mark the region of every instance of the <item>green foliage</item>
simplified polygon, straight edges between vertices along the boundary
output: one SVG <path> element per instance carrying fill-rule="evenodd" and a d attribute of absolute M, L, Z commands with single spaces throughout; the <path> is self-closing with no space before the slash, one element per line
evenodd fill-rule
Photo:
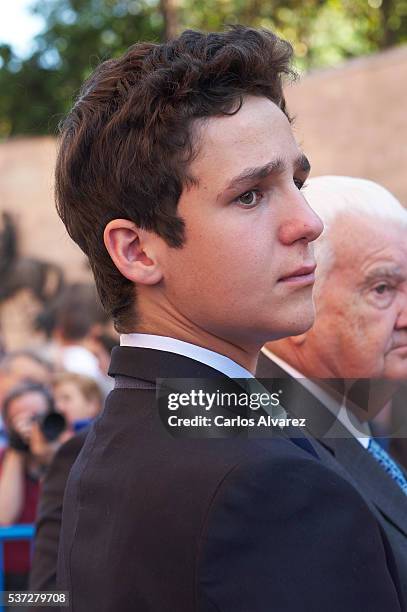
<path fill-rule="evenodd" d="M 158 40 L 162 39 L 163 21 L 157 7 L 151 1 L 137 0 L 40 0 L 33 10 L 45 18 L 46 28 L 36 39 L 36 48 L 31 57 L 21 62 L 15 57 L 8 46 L 0 46 L 0 56 L 3 65 L 0 70 L 0 137 L 18 134 L 52 134 L 56 132 L 57 124 L 66 113 L 84 80 L 101 60 L 122 54 L 128 46 L 140 40 Z"/>
<path fill-rule="evenodd" d="M 36 39 L 36 47 L 30 58 L 20 61 L 7 45 L 0 46 L 0 137 L 18 134 L 34 134 L 55 133 L 57 124 L 67 111 L 81 84 L 100 60 L 119 55 L 130 45 L 140 40 L 162 40 L 166 29 L 164 18 L 168 0 L 95 0 L 37 0 L 33 10 L 45 18 L 45 29 Z M 178 29 L 193 28 L 208 30 L 220 30 L 228 23 L 242 23 L 248 25 L 269 27 L 293 43 L 298 68 L 305 70 L 316 67 L 333 65 L 345 59 L 369 53 L 407 41 L 407 0 L 206 0 L 203 4 L 192 0 L 178 0 Z"/>
<path fill-rule="evenodd" d="M 267 0 L 206 0 L 204 6 L 197 5 L 194 0 L 183 0 L 181 12 L 181 22 L 186 23 L 188 15 L 188 22 L 203 29 L 221 29 L 224 23 L 244 23 L 248 25 L 269 27 L 293 44 L 298 68 L 305 69 L 333 65 L 348 58 L 366 54 L 383 49 L 391 45 L 407 42 L 407 0 Z"/>

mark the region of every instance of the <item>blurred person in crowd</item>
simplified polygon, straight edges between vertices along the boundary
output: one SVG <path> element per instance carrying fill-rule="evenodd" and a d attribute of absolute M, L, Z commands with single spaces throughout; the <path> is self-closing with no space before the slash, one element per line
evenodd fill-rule
<path fill-rule="evenodd" d="M 1 408 L 4 397 L 12 387 L 23 381 L 29 381 L 42 384 L 46 386 L 50 383 L 52 374 L 52 365 L 33 351 L 23 350 L 19 350 L 4 355 L 0 362 L 0 449 L 6 444 L 6 436 L 3 421 L 1 415 Z"/>
<path fill-rule="evenodd" d="M 407 602 L 407 477 L 400 467 L 372 437 L 368 422 L 401 392 L 402 382 L 407 376 L 407 212 L 389 192 L 378 184 L 362 179 L 334 176 L 312 178 L 304 190 L 305 198 L 324 221 L 325 231 L 315 245 L 317 272 L 314 296 L 317 316 L 313 327 L 305 333 L 266 344 L 258 364 L 257 375 L 268 379 L 291 377 L 285 392 L 285 407 L 294 416 L 306 417 L 308 432 L 318 439 L 318 452 L 325 463 L 349 479 L 370 505 L 388 537 L 397 563 L 405 598 Z M 407 394 L 403 391 L 401 399 L 406 420 Z"/>
<path fill-rule="evenodd" d="M 61 369 L 91 377 L 97 381 L 106 396 L 112 387 L 112 381 L 101 368 L 99 357 L 93 353 L 101 350 L 97 339 L 110 324 L 110 318 L 103 309 L 98 298 L 94 284 L 76 283 L 65 288 L 55 305 L 53 337 L 56 347 L 54 358 L 56 363 Z"/>
<path fill-rule="evenodd" d="M 35 324 L 36 318 L 47 304 L 53 301 L 60 292 L 64 284 L 64 277 L 62 269 L 54 263 L 20 256 L 19 251 L 17 227 L 12 217 L 9 213 L 4 212 L 0 220 L 0 327 L 5 351 L 16 350 L 23 348 L 35 348 L 43 344 L 46 340 L 43 333 L 39 331 Z"/>
<path fill-rule="evenodd" d="M 52 364 L 48 361 L 40 356 L 37 352 L 28 350 L 18 350 L 6 354 L 0 362 L 0 375 L 10 376 L 16 382 L 28 381 L 35 382 L 46 385 L 50 383 L 53 370 Z"/>
<path fill-rule="evenodd" d="M 7 525 L 33 522 L 35 518 L 41 477 L 59 446 L 73 435 L 68 431 L 63 431 L 52 440 L 48 440 L 39 423 L 54 410 L 52 397 L 46 387 L 37 383 L 25 382 L 13 388 L 4 399 L 2 412 L 8 435 L 8 443 L 0 457 L 0 525 Z M 30 545 L 26 542 L 14 542 L 5 544 L 6 590 L 21 589 L 26 588 L 30 563 Z"/>
<path fill-rule="evenodd" d="M 119 340 L 117 332 L 110 330 L 103 331 L 103 330 L 98 331 L 96 330 L 88 340 L 88 347 L 98 360 L 99 368 L 106 377 L 108 374 L 112 349 L 119 344 Z"/>
<path fill-rule="evenodd" d="M 55 376 L 52 385 L 56 411 L 64 415 L 69 425 L 72 429 L 78 429 L 89 423 L 101 410 L 103 403 L 103 397 L 100 388 L 93 378 L 70 372 L 66 372 Z"/>
<path fill-rule="evenodd" d="M 69 440 L 58 450 L 44 478 L 39 503 L 36 522 L 36 530 L 33 561 L 30 577 L 30 588 L 34 590 L 56 589 L 56 572 L 59 537 L 62 517 L 62 504 L 65 487 L 69 472 L 83 444 L 88 431 L 90 422 L 101 410 L 103 401 L 100 389 L 93 379 L 74 373 L 65 372 L 55 376 L 52 384 L 56 410 L 62 413 L 73 430 L 81 432 Z"/>
<path fill-rule="evenodd" d="M 29 589 L 39 591 L 56 589 L 56 579 L 58 550 L 62 518 L 64 492 L 69 473 L 84 443 L 89 427 L 86 427 L 62 445 L 55 455 L 44 477 L 41 488 L 36 519 L 35 537 L 29 583 Z M 47 607 L 48 612 L 52 612 Z"/>
<path fill-rule="evenodd" d="M 58 450 L 44 478 L 42 486 L 37 515 L 35 540 L 33 561 L 30 576 L 30 589 L 35 590 L 55 589 L 58 545 L 62 516 L 62 504 L 65 487 L 69 472 L 84 442 L 91 420 L 101 411 L 103 400 L 100 389 L 93 379 L 74 373 L 66 372 L 55 376 L 52 384 L 56 410 L 62 413 L 71 427 L 80 433 L 69 440 Z"/>
<path fill-rule="evenodd" d="M 290 72 L 291 46 L 269 31 L 236 26 L 218 34 L 187 31 L 167 44 L 134 44 L 124 56 L 102 63 L 86 83 L 63 126 L 56 172 L 56 193 L 59 212 L 71 236 L 88 255 L 103 303 L 121 334 L 121 345 L 113 350 L 110 371 L 117 381 L 101 415 L 92 425 L 68 479 L 64 502 L 58 564 L 58 586 L 70 592 L 70 611 L 177 612 L 205 611 L 248 612 L 311 610 L 393 612 L 402 610 L 397 576 L 384 534 L 364 501 L 350 483 L 322 465 L 314 448 L 297 427 L 265 441 L 233 434 L 225 440 L 172 438 L 159 418 L 156 401 L 157 378 L 208 378 L 208 385 L 236 388 L 236 377 L 252 379 L 260 349 L 267 340 L 303 332 L 313 324 L 313 261 L 311 243 L 321 234 L 322 224 L 300 193 L 310 165 L 293 137 L 282 89 L 282 77 Z"/>

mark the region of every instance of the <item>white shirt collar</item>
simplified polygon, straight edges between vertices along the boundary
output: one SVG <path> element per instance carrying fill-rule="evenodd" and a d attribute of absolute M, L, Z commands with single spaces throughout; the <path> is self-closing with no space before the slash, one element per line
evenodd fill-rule
<path fill-rule="evenodd" d="M 170 337 L 140 333 L 120 334 L 120 345 L 141 348 L 145 348 L 164 351 L 188 357 L 215 369 L 230 378 L 253 378 L 253 375 L 246 369 L 227 357 L 211 350 L 186 342 Z"/>
<path fill-rule="evenodd" d="M 358 441 L 366 450 L 368 448 L 371 436 L 370 429 L 367 423 L 358 423 L 358 428 L 357 430 L 350 419 L 347 411 L 345 405 L 341 405 L 334 397 L 318 385 L 313 381 L 307 378 L 292 366 L 266 348 L 262 347 L 262 353 L 290 375 L 296 379 L 326 407 L 334 414 L 341 423 Z M 364 431 L 366 435 L 360 437 L 360 431 Z M 356 416 L 352 417 L 357 422 Z M 329 437 L 329 431 L 326 436 Z"/>

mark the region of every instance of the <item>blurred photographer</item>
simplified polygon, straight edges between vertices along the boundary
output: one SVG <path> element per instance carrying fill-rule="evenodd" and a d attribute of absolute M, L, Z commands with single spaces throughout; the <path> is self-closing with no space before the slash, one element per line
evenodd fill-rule
<path fill-rule="evenodd" d="M 63 372 L 53 377 L 52 387 L 55 404 L 55 409 L 65 418 L 68 425 L 73 431 L 77 432 L 88 425 L 97 415 L 101 411 L 103 404 L 103 395 L 100 387 L 95 380 L 87 376 L 71 372 Z"/>
<path fill-rule="evenodd" d="M 24 383 L 13 388 L 6 396 L 3 403 L 3 418 L 8 435 L 8 443 L 0 456 L 0 525 L 34 522 L 36 513 L 41 478 L 57 450 L 72 434 L 63 417 L 55 412 L 52 397 L 46 387 L 36 383 Z M 7 590 L 17 590 L 26 588 L 30 562 L 30 544 L 26 542 L 10 542 L 5 545 L 5 574 Z"/>

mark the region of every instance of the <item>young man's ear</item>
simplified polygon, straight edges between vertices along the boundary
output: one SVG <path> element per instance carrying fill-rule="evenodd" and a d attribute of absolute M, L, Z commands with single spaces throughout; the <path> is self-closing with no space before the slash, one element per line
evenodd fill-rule
<path fill-rule="evenodd" d="M 159 283 L 163 277 L 162 271 L 156 257 L 156 241 L 160 238 L 147 230 L 138 228 L 133 222 L 125 219 L 114 219 L 107 224 L 104 231 L 104 243 L 115 265 L 123 276 L 135 283 L 147 285 L 153 285 Z"/>

